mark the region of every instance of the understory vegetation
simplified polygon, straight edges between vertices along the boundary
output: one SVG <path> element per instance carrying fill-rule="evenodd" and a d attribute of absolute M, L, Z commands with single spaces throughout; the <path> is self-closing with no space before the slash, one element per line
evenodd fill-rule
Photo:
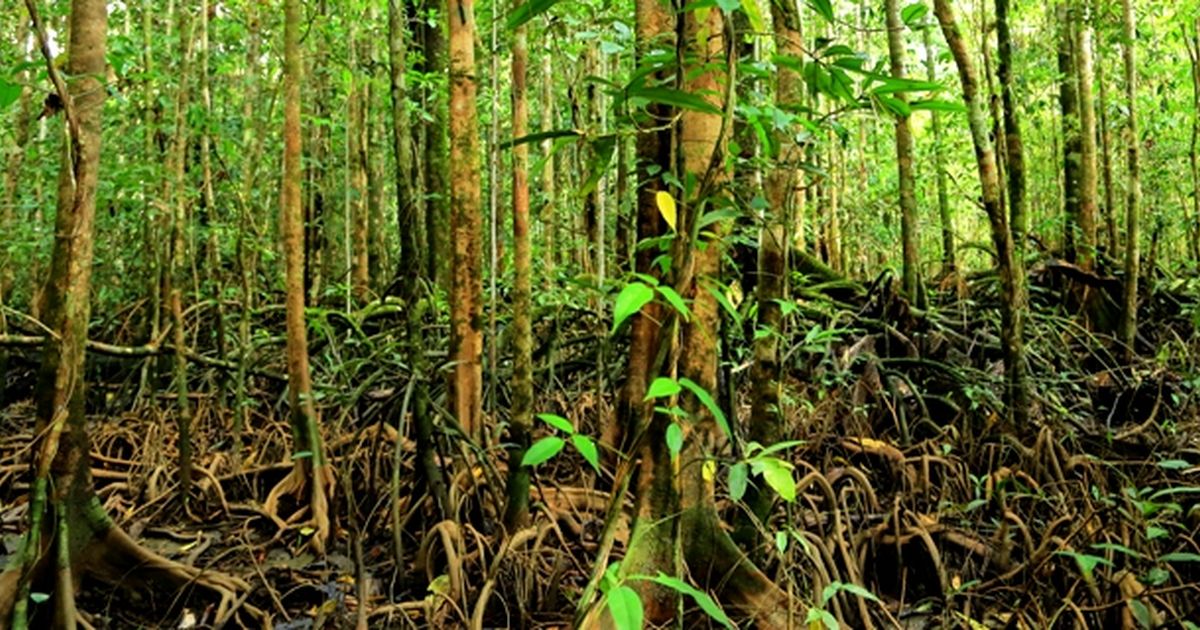
<path fill-rule="evenodd" d="M 0 628 L 815 628 L 1200 628 L 1200 2 L 1135 0 L 883 0 L 511 1 L 24 0 L 0 12 L 0 153 Z"/>

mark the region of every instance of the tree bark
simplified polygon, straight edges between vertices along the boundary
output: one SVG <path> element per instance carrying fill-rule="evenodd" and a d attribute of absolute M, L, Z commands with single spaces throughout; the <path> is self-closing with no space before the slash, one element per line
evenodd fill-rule
<path fill-rule="evenodd" d="M 295 463 L 291 473 L 271 491 L 265 503 L 265 511 L 274 515 L 280 497 L 289 494 L 299 497 L 308 489 L 308 505 L 314 530 L 309 542 L 317 553 L 323 552 L 331 530 L 328 505 L 334 489 L 333 473 L 326 459 L 311 385 L 305 316 L 304 265 L 304 234 L 301 203 L 301 104 L 300 89 L 303 79 L 299 39 L 301 12 L 298 0 L 284 0 L 284 75 L 283 174 L 281 186 L 281 232 L 285 261 L 287 352 L 289 407 L 294 440 L 292 459 Z"/>
<path fill-rule="evenodd" d="M 1137 79 L 1136 50 L 1137 36 L 1135 15 L 1131 0 L 1122 0 L 1123 26 L 1123 52 L 1126 106 L 1128 110 L 1126 146 L 1127 150 L 1126 231 L 1124 254 L 1124 270 L 1125 278 L 1122 314 L 1119 330 L 1119 338 L 1124 345 L 1124 356 L 1131 361 L 1136 354 L 1135 342 L 1136 338 L 1140 251 L 1139 238 L 1139 209 L 1141 197 L 1139 151 L 1141 140 L 1138 129 L 1137 112 Z"/>
<path fill-rule="evenodd" d="M 453 334 L 452 356 L 455 362 L 453 388 L 453 412 L 468 437 L 478 439 L 482 432 L 482 374 L 481 370 L 482 332 L 481 206 L 480 157 L 476 103 L 474 0 L 450 0 L 449 25 L 450 179 L 455 183 L 451 191 L 451 219 L 453 238 L 451 315 Z"/>
<path fill-rule="evenodd" d="M 998 49 L 998 63 L 997 72 L 1001 89 L 1001 103 L 1003 111 L 1003 141 L 1006 148 L 1008 204 L 1009 217 L 1014 251 L 1014 280 L 1024 284 L 1024 261 L 1025 243 L 1028 230 L 1028 217 L 1026 213 L 1026 179 L 1023 146 L 1015 91 L 1011 33 L 1009 26 L 1009 0 L 995 0 Z"/>
<path fill-rule="evenodd" d="M 931 125 L 934 142 L 933 156 L 938 213 L 941 230 L 942 262 L 942 274 L 947 275 L 955 272 L 957 268 L 954 233 L 953 215 L 949 197 L 946 167 L 943 155 L 945 143 L 940 113 L 934 110 L 931 114 Z M 927 80 L 931 82 L 937 82 L 936 60 L 932 42 L 933 25 L 928 23 L 922 28 Z M 1014 226 L 1018 225 L 1014 217 Z"/>
<path fill-rule="evenodd" d="M 902 248 L 902 288 L 911 299 L 918 300 L 919 272 L 917 222 L 914 167 L 913 163 L 914 143 L 908 114 L 895 112 L 895 139 L 898 173 L 899 201 L 901 220 Z M 903 37 L 905 28 L 900 16 L 899 0 L 885 0 L 886 24 L 891 76 L 901 79 L 905 78 L 905 46 Z M 903 103 L 908 102 L 903 92 L 892 96 Z"/>
<path fill-rule="evenodd" d="M 1096 115 L 1093 93 L 1094 71 L 1092 55 L 1092 30 L 1081 1 L 1074 12 L 1076 16 L 1074 33 L 1075 43 L 1074 57 L 1077 61 L 1080 133 L 1079 180 L 1079 216 L 1080 242 L 1078 246 L 1078 258 L 1081 268 L 1090 269 L 1094 266 L 1097 249 L 1098 182 L 1097 168 Z"/>
<path fill-rule="evenodd" d="M 1064 254 L 1070 262 L 1078 262 L 1081 245 L 1079 232 L 1080 224 L 1080 187 L 1081 147 L 1078 89 L 1078 75 L 1074 50 L 1075 13 L 1072 0 L 1062 0 L 1056 9 L 1059 27 L 1058 40 L 1059 99 L 1061 109 L 1063 165 Z"/>
<path fill-rule="evenodd" d="M 1005 211 L 1001 203 L 999 176 L 995 153 L 989 133 L 987 117 L 979 92 L 977 73 L 971 56 L 957 24 L 950 0 L 935 0 L 935 13 L 958 69 L 972 137 L 981 186 L 983 204 L 989 223 L 993 245 L 996 251 L 1001 290 L 1001 335 L 1007 380 L 1006 397 L 1011 418 L 1015 425 L 1022 426 L 1028 422 L 1030 405 L 1024 353 L 1023 331 L 1027 305 L 1023 278 L 1017 265 L 1012 236 Z"/>

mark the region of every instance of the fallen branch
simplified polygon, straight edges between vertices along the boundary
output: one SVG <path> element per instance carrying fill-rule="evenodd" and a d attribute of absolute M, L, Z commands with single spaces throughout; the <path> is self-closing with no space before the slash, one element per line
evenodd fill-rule
<path fill-rule="evenodd" d="M 102 355 L 125 358 L 138 358 L 176 353 L 176 346 L 168 344 L 146 344 L 135 346 L 119 346 L 89 339 L 86 343 L 86 350 Z M 223 370 L 234 371 L 238 370 L 238 365 L 234 362 L 205 356 L 185 348 L 182 353 L 188 360 L 198 364 Z M 47 337 L 32 335 L 0 335 L 0 347 L 38 347 L 44 345 Z M 245 371 L 250 374 L 286 383 L 287 379 L 286 375 L 267 370 L 252 368 Z"/>

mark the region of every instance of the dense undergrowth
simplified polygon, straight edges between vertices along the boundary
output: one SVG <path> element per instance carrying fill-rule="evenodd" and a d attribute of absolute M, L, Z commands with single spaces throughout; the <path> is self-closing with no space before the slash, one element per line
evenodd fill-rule
<path fill-rule="evenodd" d="M 910 307 L 886 273 L 869 286 L 846 282 L 830 291 L 799 278 L 782 351 L 788 441 L 769 451 L 790 473 L 768 484 L 781 497 L 765 522 L 748 518 L 742 499 L 747 484 L 763 484 L 763 446 L 746 442 L 739 420 L 716 473 L 721 515 L 756 563 L 798 603 L 794 623 L 839 623 L 845 627 L 1189 627 L 1200 618 L 1200 447 L 1197 443 L 1200 280 L 1154 278 L 1145 301 L 1135 362 L 1125 363 L 1106 327 L 1111 279 L 1049 259 L 1033 268 L 1033 307 L 1027 330 L 1035 412 L 1029 426 L 1013 426 L 1004 420 L 994 278 L 948 283 L 925 310 Z M 608 534 L 619 559 L 630 536 L 624 519 L 608 519 L 613 501 L 629 508 L 627 489 L 613 478 L 623 455 L 604 447 L 594 469 L 579 452 L 567 448 L 535 469 L 534 525 L 507 538 L 501 532 L 509 362 L 503 319 L 485 406 L 490 438 L 485 448 L 466 442 L 445 411 L 444 327 L 431 317 L 424 344 L 438 372 L 424 374 L 440 421 L 435 444 L 450 486 L 448 506 L 436 505 L 420 479 L 408 412 L 414 375 L 403 362 L 403 306 L 385 301 L 348 316 L 337 310 L 309 309 L 316 394 L 338 482 L 334 505 L 335 537 L 323 558 L 308 552 L 302 511 L 291 524 L 270 517 L 260 501 L 290 470 L 280 339 L 261 331 L 255 339 L 248 391 L 249 423 L 240 437 L 234 430 L 233 371 L 219 361 L 191 366 L 196 482 L 187 510 L 176 498 L 176 439 L 168 358 L 91 353 L 88 372 L 94 475 L 103 504 L 119 524 L 166 557 L 239 576 L 253 586 L 240 602 L 265 612 L 274 628 L 351 627 L 357 618 L 372 627 L 561 627 L 570 625 Z M 569 418 L 576 432 L 600 441 L 611 418 L 625 350 L 586 289 L 571 284 L 537 307 L 534 348 L 538 412 Z M 200 596 L 87 588 L 80 606 L 92 627 L 180 627 L 211 622 L 215 610 Z M 0 516 L 5 554 L 16 551 L 27 505 L 26 460 L 33 424 L 32 403 L 21 399 L 0 411 Z M 714 396 L 730 420 L 748 417 L 751 301 L 729 300 L 722 344 L 722 390 Z M 212 358 L 213 309 L 200 307 L 189 314 L 188 342 L 195 354 Z M 136 308 L 109 316 L 91 334 L 117 345 L 132 341 Z M 16 353 L 7 376 L 9 392 L 33 392 L 38 353 Z M 254 314 L 257 331 L 280 330 L 281 311 L 269 307 Z M 689 620 L 717 626 L 720 618 L 684 597 Z M 538 437 L 559 431 L 542 423 Z"/>

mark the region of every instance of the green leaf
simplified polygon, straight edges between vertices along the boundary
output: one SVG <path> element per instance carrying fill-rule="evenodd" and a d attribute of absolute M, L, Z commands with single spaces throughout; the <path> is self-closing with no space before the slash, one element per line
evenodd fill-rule
<path fill-rule="evenodd" d="M 1136 559 L 1139 559 L 1143 556 L 1138 552 L 1121 544 L 1111 543 L 1095 543 L 1090 546 L 1091 548 L 1104 551 L 1111 551 L 1124 554 Z"/>
<path fill-rule="evenodd" d="M 555 414 L 545 413 L 541 413 L 536 416 L 547 424 L 568 434 L 574 434 L 575 430 L 571 422 L 567 419 Z"/>
<path fill-rule="evenodd" d="M 876 97 L 880 104 L 892 114 L 901 117 L 908 116 L 913 112 L 908 103 L 898 98 L 882 94 L 876 94 Z"/>
<path fill-rule="evenodd" d="M 721 109 L 699 95 L 671 88 L 657 87 L 638 87 L 627 89 L 627 96 L 631 98 L 640 98 L 653 103 L 663 104 L 673 107 L 717 115 L 722 113 Z"/>
<path fill-rule="evenodd" d="M 1147 606 L 1139 600 L 1135 599 L 1130 599 L 1128 603 L 1133 615 L 1141 628 L 1150 629 L 1155 626 L 1152 616 Z"/>
<path fill-rule="evenodd" d="M 5 109 L 18 100 L 22 91 L 22 87 L 18 84 L 13 83 L 3 78 L 0 78 L 0 110 Z"/>
<path fill-rule="evenodd" d="M 49 594 L 42 592 L 30 592 L 30 598 L 34 603 L 39 604 L 46 602 L 50 598 Z"/>
<path fill-rule="evenodd" d="M 558 454 L 566 443 L 563 439 L 556 436 L 547 436 L 532 445 L 526 452 L 522 459 L 521 466 L 536 466 L 548 460 Z"/>
<path fill-rule="evenodd" d="M 525 24 L 538 15 L 545 12 L 558 2 L 558 0 L 527 0 L 510 13 L 507 22 L 508 29 L 515 29 Z"/>
<path fill-rule="evenodd" d="M 790 503 L 795 501 L 797 492 L 795 480 L 790 467 L 784 462 L 776 458 L 765 458 L 755 462 L 756 466 L 760 467 L 760 471 L 767 484 L 786 501 Z"/>
<path fill-rule="evenodd" d="M 683 299 L 671 286 L 661 285 L 656 289 L 664 298 L 679 314 L 683 321 L 688 322 L 691 316 L 690 310 Z"/>
<path fill-rule="evenodd" d="M 822 594 L 822 599 L 823 605 L 827 603 L 840 592 L 844 591 L 872 602 L 881 603 L 877 596 L 859 585 L 834 581 L 823 589 Z"/>
<path fill-rule="evenodd" d="M 834 14 L 831 0 L 810 0 L 809 4 L 819 15 L 829 22 L 834 22 Z"/>
<path fill-rule="evenodd" d="M 901 18 L 905 25 L 911 28 L 919 27 L 919 21 L 928 13 L 928 8 L 923 2 L 916 2 L 903 8 L 901 12 Z"/>
<path fill-rule="evenodd" d="M 685 377 L 678 380 L 679 384 L 688 389 L 706 408 L 712 415 L 726 436 L 731 436 L 730 426 L 723 412 L 719 406 L 709 393 L 702 387 L 690 379 Z"/>
<path fill-rule="evenodd" d="M 775 534 L 775 541 L 776 547 L 780 554 L 785 553 L 788 545 L 788 537 L 786 531 L 777 531 Z"/>
<path fill-rule="evenodd" d="M 676 423 L 672 422 L 667 428 L 665 434 L 665 440 L 672 455 L 678 455 L 682 448 L 683 444 L 682 428 Z"/>
<path fill-rule="evenodd" d="M 816 624 L 821 623 L 829 630 L 840 630 L 840 626 L 835 616 L 827 610 L 813 607 L 808 610 L 805 621 L 805 626 L 812 629 Z"/>
<path fill-rule="evenodd" d="M 308 459 L 313 457 L 313 452 L 308 450 L 303 451 L 299 451 L 292 454 L 292 460 Z"/>
<path fill-rule="evenodd" d="M 635 590 L 626 585 L 620 585 L 608 592 L 608 608 L 617 630 L 641 630 L 643 626 L 643 606 Z"/>
<path fill-rule="evenodd" d="M 718 7 L 722 10 L 728 13 L 732 13 L 742 6 L 741 0 L 715 0 Z"/>
<path fill-rule="evenodd" d="M 928 91 L 939 91 L 944 88 L 940 83 L 927 81 L 895 77 L 884 75 L 878 75 L 871 73 L 867 73 L 867 76 L 882 81 L 883 84 L 871 90 L 872 94 L 889 94 Z"/>
<path fill-rule="evenodd" d="M 1188 468 L 1192 465 L 1185 460 L 1179 459 L 1171 459 L 1158 462 L 1157 466 L 1165 470 L 1179 470 Z"/>
<path fill-rule="evenodd" d="M 657 377 L 650 385 L 644 399 L 646 401 L 673 396 L 679 393 L 682 388 L 679 383 L 673 379 L 666 377 Z"/>
<path fill-rule="evenodd" d="M 932 111 L 958 113 L 966 113 L 967 109 L 963 104 L 955 101 L 933 100 L 918 100 L 909 103 L 910 109 L 914 111 Z"/>
<path fill-rule="evenodd" d="M 1059 551 L 1055 554 L 1074 558 L 1081 573 L 1085 578 L 1089 580 L 1093 579 L 1094 571 L 1097 566 L 1102 565 L 1112 567 L 1113 563 L 1105 558 L 1093 555 L 1067 551 Z"/>
<path fill-rule="evenodd" d="M 641 282 L 634 282 L 625 286 L 617 296 L 614 307 L 614 321 L 611 332 L 614 333 L 626 319 L 636 313 L 644 306 L 653 300 L 655 293 L 651 287 Z"/>
<path fill-rule="evenodd" d="M 716 602 L 706 593 L 679 579 L 660 572 L 652 581 L 663 586 L 670 588 L 681 594 L 691 597 L 702 610 L 714 621 L 721 624 L 727 628 L 734 628 L 733 623 Z"/>
<path fill-rule="evenodd" d="M 730 495 L 734 501 L 740 501 L 744 496 L 748 485 L 749 469 L 747 463 L 740 462 L 730 466 L 728 479 Z"/>
<path fill-rule="evenodd" d="M 598 449 L 593 441 L 587 436 L 579 434 L 571 435 L 571 441 L 575 447 L 589 464 L 599 473 L 600 468 Z"/>
<path fill-rule="evenodd" d="M 1172 552 L 1159 557 L 1159 561 L 1164 562 L 1200 562 L 1200 554 L 1185 552 Z"/>
<path fill-rule="evenodd" d="M 723 290 L 725 288 L 719 282 L 713 281 L 705 282 L 705 289 L 710 293 L 732 318 L 739 328 L 742 324 L 742 320 L 741 315 Z"/>

